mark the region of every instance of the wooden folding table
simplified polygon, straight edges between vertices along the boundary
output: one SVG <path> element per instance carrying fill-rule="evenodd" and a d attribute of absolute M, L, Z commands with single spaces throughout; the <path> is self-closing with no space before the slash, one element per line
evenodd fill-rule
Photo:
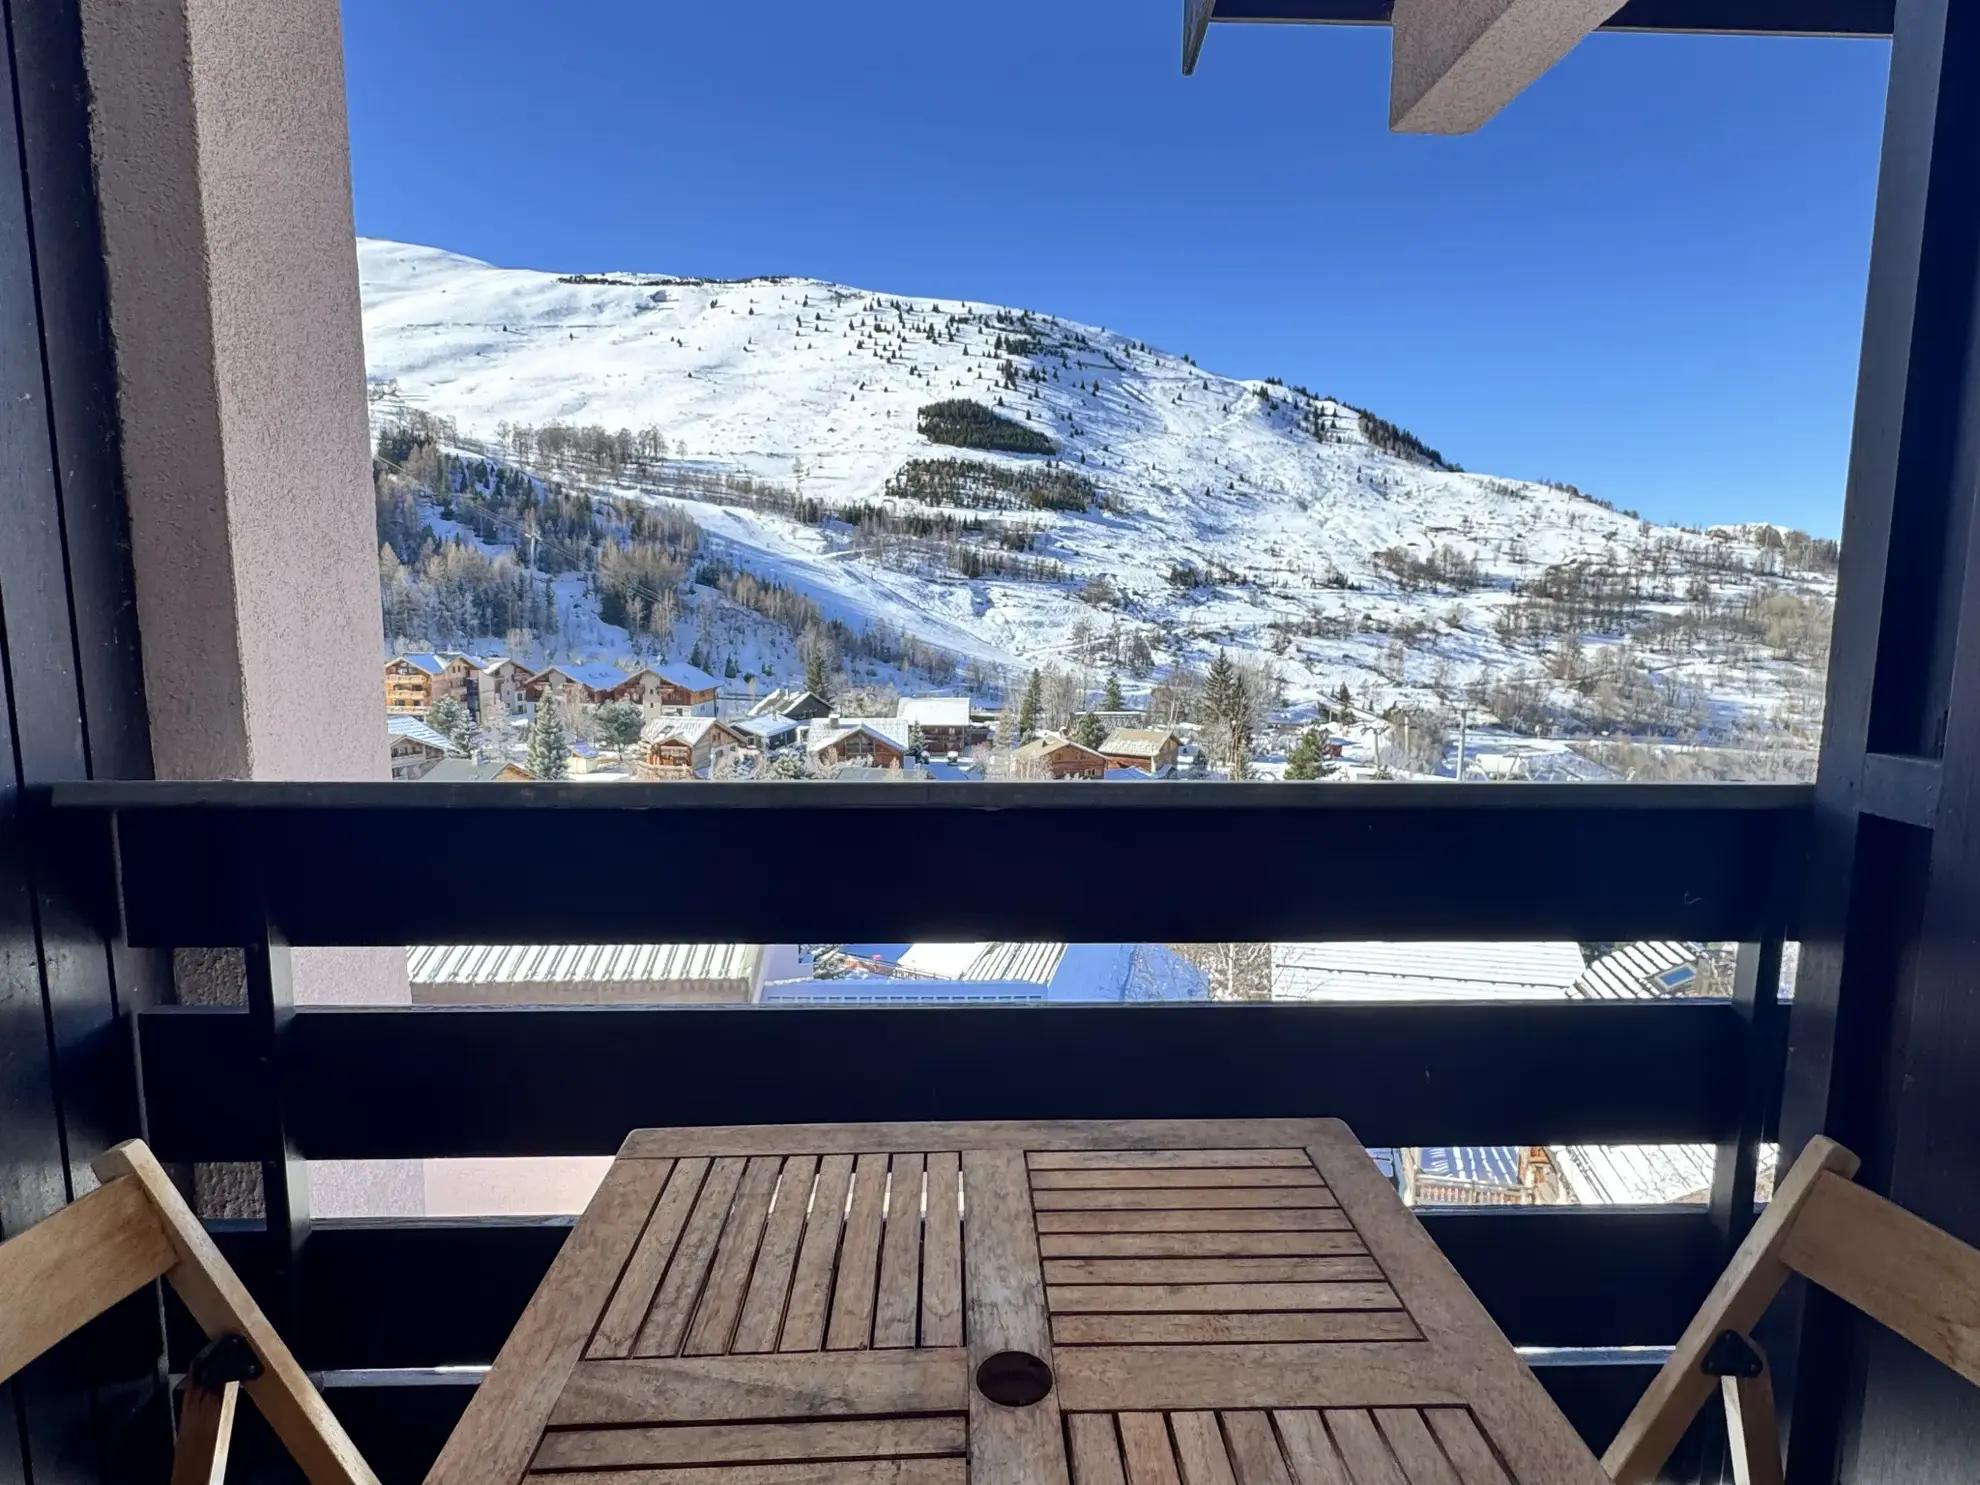
<path fill-rule="evenodd" d="M 428 1477 L 429 1485 L 670 1485 L 1464 1485 L 1608 1485 L 1594 1459 L 1343 1123 L 1327 1120 L 781 1126 L 646 1130 L 631 1135 Z"/>

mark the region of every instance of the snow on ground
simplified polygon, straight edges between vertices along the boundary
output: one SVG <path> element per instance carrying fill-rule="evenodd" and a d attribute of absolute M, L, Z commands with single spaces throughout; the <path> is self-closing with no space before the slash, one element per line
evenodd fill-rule
<path fill-rule="evenodd" d="M 630 273 L 580 283 L 550 272 L 503 269 L 436 249 L 362 238 L 358 243 L 369 376 L 411 406 L 453 419 L 463 436 L 495 445 L 508 424 L 660 428 L 676 470 L 745 473 L 829 502 L 883 501 L 886 481 L 909 459 L 964 457 L 1009 467 L 1037 466 L 1039 458 L 935 446 L 917 432 L 916 409 L 941 398 L 972 398 L 1053 437 L 1063 463 L 1096 481 L 1112 509 L 984 514 L 1044 527 L 1043 554 L 1065 565 L 1065 582 L 967 579 L 925 561 L 854 549 L 851 534 L 704 500 L 681 500 L 719 555 L 811 594 L 831 617 L 897 624 L 965 658 L 1026 667 L 1064 656 L 1076 620 L 1144 633 L 1162 656 L 1203 662 L 1219 647 L 1270 653 L 1294 700 L 1330 693 L 1341 683 L 1384 704 L 1447 699 L 1479 677 L 1537 671 L 1538 650 L 1502 637 L 1495 622 L 1522 583 L 1556 562 L 1600 560 L 1680 574 L 1648 607 L 1677 612 L 1686 572 L 1723 572 L 1727 554 L 1748 563 L 1759 555 L 1756 526 L 1703 531 L 1655 526 L 1555 486 L 1429 467 L 1372 448 L 1354 407 L 1270 383 L 1225 377 L 1111 331 L 1040 314 L 948 299 L 903 298 L 797 277 L 722 282 Z M 1638 653 L 1662 679 L 1698 687 L 1714 723 L 1761 720 L 1804 678 L 1777 661 L 1729 667 L 1687 652 Z M 1442 547 L 1478 564 L 1480 577 L 1463 591 L 1403 587 L 1378 554 L 1397 547 L 1423 559 Z M 1091 607 L 1076 596 L 1096 576 L 1113 585 L 1111 602 Z M 1196 587 L 1171 581 L 1183 563 L 1212 576 Z M 1736 597 L 1752 578 L 1719 576 L 1718 592 Z M 1789 585 L 1826 596 L 1830 582 L 1796 577 Z M 625 643 L 600 629 L 596 649 Z"/>

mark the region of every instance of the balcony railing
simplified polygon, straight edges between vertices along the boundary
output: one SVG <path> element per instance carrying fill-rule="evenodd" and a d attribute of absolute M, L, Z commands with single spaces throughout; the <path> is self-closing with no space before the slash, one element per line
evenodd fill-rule
<path fill-rule="evenodd" d="M 876 1120 L 1341 1115 L 1372 1145 L 1708 1142 L 1721 1152 L 1707 1207 L 1426 1210 L 1423 1220 L 1516 1344 L 1544 1349 L 1542 1375 L 1591 1442 L 1604 1443 L 1660 1356 L 1680 1330 L 1751 1214 L 1756 1146 L 1771 1136 L 1784 1052 L 1776 995 L 1781 942 L 1802 932 L 1795 895 L 1811 797 L 1803 787 L 1451 785 L 1235 789 L 1211 784 L 1128 791 L 1070 785 L 502 786 L 131 783 L 60 785 L 36 801 L 81 909 L 134 948 L 239 947 L 247 952 L 248 1006 L 238 1009 L 161 1006 L 136 1017 L 146 1129 L 166 1160 L 262 1162 L 272 1220 L 223 1224 L 223 1239 L 386 1473 L 415 1479 L 553 1256 L 568 1223 L 517 1219 L 311 1220 L 283 1176 L 295 1160 L 609 1154 L 638 1125 Z M 1739 989 L 1730 1001 L 1404 1005 L 295 1008 L 286 994 L 288 946 L 461 942 L 947 940 L 1690 939 L 1740 942 Z M 534 864 L 515 889 L 495 894 L 453 864 L 496 859 Z"/>

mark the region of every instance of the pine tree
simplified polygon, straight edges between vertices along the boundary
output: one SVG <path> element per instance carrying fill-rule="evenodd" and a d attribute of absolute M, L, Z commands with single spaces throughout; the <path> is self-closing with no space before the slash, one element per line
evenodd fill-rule
<path fill-rule="evenodd" d="M 1111 712 L 1119 712 L 1125 709 L 1123 696 L 1117 675 L 1110 673 L 1107 679 L 1103 701 L 1103 710 Z"/>
<path fill-rule="evenodd" d="M 1310 727 L 1303 734 L 1288 758 L 1284 776 L 1289 781 L 1303 781 L 1319 779 L 1331 772 L 1331 766 L 1327 760 L 1325 745 L 1320 732 Z"/>
<path fill-rule="evenodd" d="M 1350 708 L 1353 704 L 1351 694 L 1347 684 L 1344 680 L 1338 687 L 1335 700 L 1343 708 Z"/>
<path fill-rule="evenodd" d="M 593 720 L 599 741 L 605 745 L 614 748 L 623 764 L 626 749 L 640 740 L 645 718 L 640 706 L 634 701 L 605 702 L 594 709 Z"/>
<path fill-rule="evenodd" d="M 822 648 L 814 646 L 805 653 L 805 689 L 821 698 L 828 698 L 826 661 Z"/>
<path fill-rule="evenodd" d="M 539 780 L 560 780 L 568 777 L 570 742 L 558 701 L 547 695 L 537 706 L 527 737 L 526 768 Z"/>
<path fill-rule="evenodd" d="M 1028 737 L 1036 731 L 1042 708 L 1042 683 L 1040 673 L 1034 669 L 1028 678 L 1020 706 L 1018 718 L 1018 727 L 1020 738 Z"/>
<path fill-rule="evenodd" d="M 428 725 L 448 738 L 456 750 L 464 754 L 472 752 L 472 721 L 465 707 L 454 698 L 442 698 L 429 709 L 426 719 Z"/>
<path fill-rule="evenodd" d="M 696 668 L 704 668 L 706 659 L 702 645 L 697 638 L 691 648 L 687 663 Z"/>
<path fill-rule="evenodd" d="M 1098 716 L 1088 711 L 1076 718 L 1069 732 L 1071 739 L 1085 747 L 1097 750 L 1104 741 L 1108 731 Z"/>
<path fill-rule="evenodd" d="M 732 653 L 727 658 L 724 668 L 724 678 L 735 679 L 740 673 L 740 669 L 736 659 Z"/>
<path fill-rule="evenodd" d="M 1213 748 L 1221 755 L 1230 776 L 1233 780 L 1250 777 L 1249 756 L 1252 702 L 1246 682 L 1226 653 L 1220 649 L 1207 674 L 1201 702 L 1202 719 L 1208 730 Z"/>

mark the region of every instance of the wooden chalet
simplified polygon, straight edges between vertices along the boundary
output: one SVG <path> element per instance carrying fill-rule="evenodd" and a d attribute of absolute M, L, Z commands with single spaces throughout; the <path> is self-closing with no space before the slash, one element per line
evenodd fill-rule
<path fill-rule="evenodd" d="M 1014 777 L 1023 778 L 1103 780 L 1109 763 L 1103 754 L 1061 734 L 1048 732 L 1021 745 L 1014 753 L 1012 763 Z"/>
<path fill-rule="evenodd" d="M 458 654 L 419 653 L 398 656 L 384 663 L 384 690 L 385 706 L 388 713 L 424 715 L 438 700 L 451 699 L 467 705 L 475 685 L 477 666 L 470 657 Z"/>
<path fill-rule="evenodd" d="M 706 775 L 726 754 L 745 745 L 743 739 L 720 720 L 704 716 L 661 716 L 650 719 L 643 730 L 635 771 L 641 778 L 674 780 Z"/>
<path fill-rule="evenodd" d="M 924 751 L 935 754 L 960 753 L 980 737 L 972 721 L 970 697 L 905 697 L 897 706 L 897 717 L 918 730 Z"/>
<path fill-rule="evenodd" d="M 1149 774 L 1162 774 L 1174 765 L 1180 746 L 1178 737 L 1168 729 L 1117 728 L 1104 739 L 1099 750 L 1109 765 L 1122 768 L 1133 768 Z"/>
<path fill-rule="evenodd" d="M 806 735 L 807 754 L 816 765 L 828 767 L 854 762 L 870 763 L 882 768 L 899 768 L 909 754 L 907 724 L 897 718 L 828 718 L 811 722 Z"/>

